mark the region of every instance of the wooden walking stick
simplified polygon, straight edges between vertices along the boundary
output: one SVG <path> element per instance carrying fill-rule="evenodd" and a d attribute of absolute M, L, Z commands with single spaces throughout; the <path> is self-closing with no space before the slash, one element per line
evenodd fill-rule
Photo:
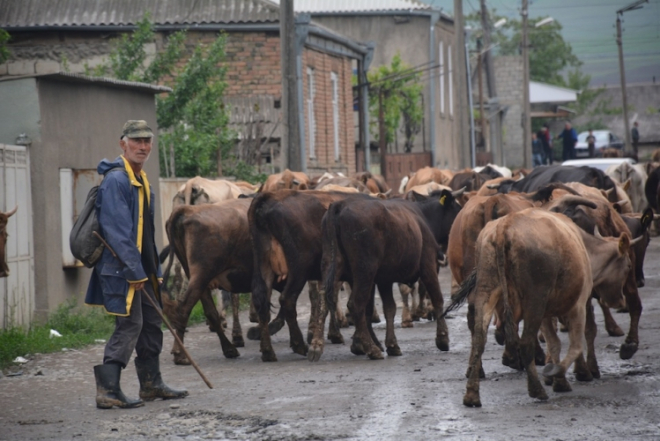
<path fill-rule="evenodd" d="M 142 292 L 146 297 L 168 328 L 188 359 L 206 384 L 211 389 L 213 389 L 213 385 L 208 379 L 194 360 L 175 331 L 172 327 L 155 300 L 148 293 L 143 287 Z M 105 245 L 115 258 L 123 264 L 121 260 L 111 247 L 101 236 L 98 232 L 94 231 L 93 234 Z"/>

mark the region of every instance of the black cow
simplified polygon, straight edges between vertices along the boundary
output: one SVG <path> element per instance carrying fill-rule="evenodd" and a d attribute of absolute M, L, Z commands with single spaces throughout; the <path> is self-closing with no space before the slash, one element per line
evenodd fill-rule
<path fill-rule="evenodd" d="M 426 289 L 433 304 L 437 317 L 441 313 L 443 301 L 437 276 L 439 257 L 444 258 L 441 248 L 446 246 L 451 225 L 461 208 L 451 191 L 440 190 L 415 202 L 400 199 L 382 200 L 368 200 L 346 199 L 332 204 L 323 219 L 323 285 L 325 289 L 329 309 L 333 315 L 335 308 L 333 296 L 327 292 L 340 281 L 348 281 L 352 287 L 353 318 L 356 328 L 351 349 L 354 354 L 366 354 L 373 359 L 382 359 L 382 347 L 366 320 L 369 304 L 373 302 L 374 287 L 377 286 L 383 302 L 384 314 L 386 318 L 386 347 L 388 355 L 402 355 L 394 334 L 393 322 L 396 306 L 393 299 L 392 283 L 413 283 L 419 279 Z M 445 319 L 438 319 L 436 334 L 436 345 L 440 350 L 447 351 L 449 347 L 449 338 Z M 314 334 L 308 358 L 312 361 L 318 361 L 323 351 L 324 343 L 322 333 Z M 319 317 L 326 317 L 323 308 Z"/>
<path fill-rule="evenodd" d="M 554 165 L 550 166 L 543 166 L 535 168 L 531 173 L 524 178 L 518 181 L 511 180 L 500 182 L 498 192 L 503 193 L 515 192 L 528 193 L 535 191 L 548 184 L 555 182 L 578 182 L 593 187 L 604 190 L 610 190 L 615 188 L 615 185 L 611 178 L 605 174 L 602 170 L 587 166 L 577 167 L 569 166 Z"/>

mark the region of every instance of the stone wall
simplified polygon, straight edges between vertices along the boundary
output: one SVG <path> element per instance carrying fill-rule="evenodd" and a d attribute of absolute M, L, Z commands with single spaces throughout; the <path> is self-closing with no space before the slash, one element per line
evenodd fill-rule
<path fill-rule="evenodd" d="M 503 143 L 505 166 L 515 168 L 523 165 L 523 148 L 522 144 L 523 134 L 522 119 L 523 83 L 523 68 L 522 57 L 516 56 L 500 56 L 493 58 L 497 93 L 501 105 L 507 108 L 503 121 Z"/>

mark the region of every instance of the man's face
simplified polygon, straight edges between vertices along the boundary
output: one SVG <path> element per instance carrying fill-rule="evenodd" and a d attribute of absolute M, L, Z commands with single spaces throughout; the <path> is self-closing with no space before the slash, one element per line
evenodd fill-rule
<path fill-rule="evenodd" d="M 570 123 L 566 123 L 565 126 L 566 129 L 569 130 L 571 129 L 571 125 Z"/>
<path fill-rule="evenodd" d="M 125 138 L 120 141 L 121 147 L 124 152 L 124 156 L 130 163 L 142 166 L 145 164 L 149 157 L 152 147 L 152 138 Z"/>

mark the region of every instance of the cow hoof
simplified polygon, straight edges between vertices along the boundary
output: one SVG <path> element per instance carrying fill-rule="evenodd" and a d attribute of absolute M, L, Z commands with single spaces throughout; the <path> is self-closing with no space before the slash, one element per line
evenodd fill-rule
<path fill-rule="evenodd" d="M 380 317 L 378 315 L 374 315 L 371 319 L 371 323 L 374 324 L 380 323 L 381 321 Z"/>
<path fill-rule="evenodd" d="M 263 362 L 277 362 L 277 358 L 275 353 L 271 350 L 262 351 L 262 355 L 261 358 Z"/>
<path fill-rule="evenodd" d="M 624 332 L 619 326 L 615 326 L 617 327 L 611 329 L 607 329 L 607 332 L 609 336 L 616 337 L 620 337 L 626 334 Z"/>
<path fill-rule="evenodd" d="M 442 335 L 444 336 L 436 337 L 436 347 L 440 350 L 444 352 L 449 351 L 449 339 L 447 335 Z"/>
<path fill-rule="evenodd" d="M 191 365 L 191 363 L 189 359 L 187 357 L 183 356 L 179 357 L 180 356 L 175 356 L 174 359 L 174 364 L 177 365 Z"/>
<path fill-rule="evenodd" d="M 388 347 L 386 351 L 389 356 L 401 356 L 402 354 L 400 347 L 398 345 L 394 345 L 396 346 Z"/>
<path fill-rule="evenodd" d="M 249 321 L 252 323 L 259 323 L 258 316 L 256 313 L 250 313 L 249 316 Z"/>
<path fill-rule="evenodd" d="M 616 310 L 617 313 L 628 313 L 630 312 L 628 307 L 626 306 L 623 307 Z"/>
<path fill-rule="evenodd" d="M 481 401 L 478 393 L 468 392 L 464 395 L 463 404 L 467 407 L 482 407 Z"/>
<path fill-rule="evenodd" d="M 496 328 L 495 333 L 495 339 L 498 344 L 498 345 L 503 346 L 505 343 L 505 337 L 504 330 L 499 328 Z"/>
<path fill-rule="evenodd" d="M 321 347 L 315 347 L 311 349 L 310 349 L 307 355 L 308 361 L 313 362 L 318 362 L 320 359 L 323 352 L 323 348 Z"/>
<path fill-rule="evenodd" d="M 359 343 L 354 340 L 350 348 L 351 352 L 355 355 L 365 355 L 365 352 L 361 343 Z"/>
<path fill-rule="evenodd" d="M 259 341 L 261 338 L 261 329 L 258 327 L 252 327 L 248 329 L 247 336 L 248 339 L 254 341 Z"/>
<path fill-rule="evenodd" d="M 225 356 L 225 358 L 233 359 L 234 358 L 238 358 L 240 355 L 237 349 L 235 347 L 222 352 L 224 356 Z"/>
<path fill-rule="evenodd" d="M 308 346 L 304 342 L 300 342 L 298 343 L 293 343 L 292 342 L 291 347 L 294 353 L 304 356 L 308 355 Z"/>
<path fill-rule="evenodd" d="M 638 279 L 637 281 L 637 285 L 638 289 L 640 287 L 644 287 L 645 285 L 645 279 Z"/>
<path fill-rule="evenodd" d="M 620 346 L 620 350 L 619 354 L 621 359 L 626 360 L 632 358 L 635 353 L 637 352 L 638 346 L 636 343 L 625 343 Z"/>
<path fill-rule="evenodd" d="M 593 381 L 594 377 L 590 371 L 581 371 L 579 372 L 575 372 L 575 377 L 577 381 L 582 382 L 589 382 Z"/>
<path fill-rule="evenodd" d="M 543 371 L 543 375 L 547 377 L 554 377 L 563 373 L 561 366 L 552 363 L 548 363 L 545 367 Z"/>
<path fill-rule="evenodd" d="M 413 328 L 414 326 L 412 320 L 410 321 L 406 321 L 402 322 L 401 327 L 404 328 Z"/>
<path fill-rule="evenodd" d="M 523 370 L 523 368 L 518 358 L 510 356 L 511 355 L 506 352 L 502 354 L 502 364 L 511 368 L 519 371 Z"/>
<path fill-rule="evenodd" d="M 553 383 L 552 388 L 554 392 L 568 392 L 572 391 L 572 388 L 566 378 L 554 378 L 554 382 Z"/>
<path fill-rule="evenodd" d="M 232 343 L 233 343 L 235 347 L 244 347 L 245 345 L 245 343 L 242 335 L 235 335 L 237 336 L 232 336 Z"/>
<path fill-rule="evenodd" d="M 553 382 L 554 382 L 553 378 L 549 377 L 543 376 L 544 384 L 547 386 L 552 386 Z"/>
<path fill-rule="evenodd" d="M 383 360 L 384 358 L 382 351 L 378 349 L 373 349 L 368 355 L 369 359 L 374 360 Z"/>
<path fill-rule="evenodd" d="M 333 344 L 344 344 L 344 340 L 342 335 L 340 334 L 328 334 L 328 338 L 331 342 Z"/>
<path fill-rule="evenodd" d="M 590 369 L 590 372 L 594 379 L 600 379 L 601 377 L 601 376 L 600 372 L 598 368 L 594 368 L 596 369 Z"/>
<path fill-rule="evenodd" d="M 529 396 L 532 398 L 538 399 L 544 401 L 548 400 L 548 396 L 544 388 L 539 383 L 539 389 L 529 391 Z"/>

